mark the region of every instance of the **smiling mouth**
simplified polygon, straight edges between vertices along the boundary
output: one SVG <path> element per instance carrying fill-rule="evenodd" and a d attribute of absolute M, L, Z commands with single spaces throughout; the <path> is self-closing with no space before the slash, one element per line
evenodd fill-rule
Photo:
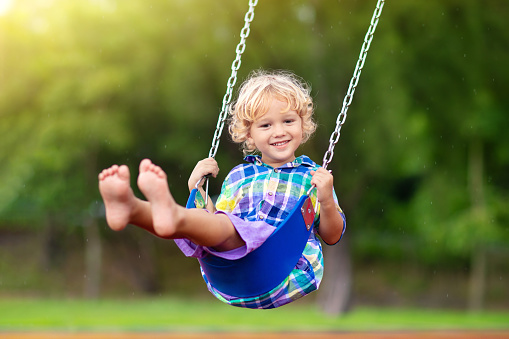
<path fill-rule="evenodd" d="M 280 147 L 278 146 L 283 146 L 289 143 L 290 141 L 287 140 L 287 141 L 278 142 L 270 144 L 273 146 Z"/>

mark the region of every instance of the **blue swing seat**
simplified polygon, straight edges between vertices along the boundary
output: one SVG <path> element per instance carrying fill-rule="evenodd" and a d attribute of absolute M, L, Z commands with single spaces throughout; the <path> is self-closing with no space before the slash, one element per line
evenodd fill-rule
<path fill-rule="evenodd" d="M 224 259 L 210 254 L 199 260 L 201 266 L 207 279 L 215 289 L 227 295 L 245 298 L 261 295 L 268 292 L 277 286 L 289 275 L 301 256 L 311 232 L 315 215 L 313 206 L 309 197 L 305 195 L 300 198 L 298 203 L 289 215 L 267 239 L 262 245 L 242 258 L 235 260 Z M 192 189 L 186 208 L 195 208 L 195 197 L 198 190 Z"/>

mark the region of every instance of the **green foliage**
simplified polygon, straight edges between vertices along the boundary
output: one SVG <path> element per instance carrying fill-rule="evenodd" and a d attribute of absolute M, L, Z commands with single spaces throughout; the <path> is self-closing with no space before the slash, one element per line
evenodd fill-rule
<path fill-rule="evenodd" d="M 171 189 L 180 203 L 186 199 L 188 175 L 198 160 L 207 156 L 243 20 L 247 3 L 231 0 L 224 2 L 190 1 L 52 1 L 19 1 L 0 20 L 0 177 L 0 219 L 3 223 L 28 223 L 40 229 L 46 219 L 57 220 L 59 226 L 78 225 L 98 198 L 96 174 L 113 163 L 127 163 L 135 176 L 139 160 L 149 156 L 169 172 Z M 509 241 L 506 204 L 509 188 L 507 169 L 509 165 L 508 107 L 509 67 L 505 62 L 509 37 L 505 22 L 509 9 L 507 4 L 499 1 L 459 0 L 416 2 L 402 0 L 387 2 L 331 166 L 336 176 L 336 189 L 349 220 L 348 235 L 360 246 L 388 238 L 402 251 L 416 247 L 433 259 L 444 253 L 466 256 L 476 247 Z M 319 131 L 302 150 L 319 162 L 326 149 L 371 16 L 372 4 L 359 1 L 261 1 L 257 7 L 238 82 L 255 68 L 291 69 L 312 85 Z M 484 206 L 476 210 L 469 189 L 471 140 L 479 142 L 483 151 L 481 159 Z M 225 133 L 218 158 L 222 172 L 210 189 L 219 190 L 222 176 L 241 159 L 241 154 Z M 391 256 L 395 249 L 386 249 L 378 256 Z"/>

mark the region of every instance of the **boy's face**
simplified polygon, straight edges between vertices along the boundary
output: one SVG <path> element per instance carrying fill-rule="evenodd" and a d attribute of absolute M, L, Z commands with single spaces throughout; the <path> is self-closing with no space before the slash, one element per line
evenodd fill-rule
<path fill-rule="evenodd" d="M 295 160 L 295 152 L 302 142 L 303 138 L 302 120 L 296 111 L 290 111 L 282 113 L 287 108 L 287 103 L 274 99 L 268 111 L 251 125 L 248 140 L 255 145 L 258 150 L 262 153 L 262 161 L 268 165 L 276 168 Z"/>

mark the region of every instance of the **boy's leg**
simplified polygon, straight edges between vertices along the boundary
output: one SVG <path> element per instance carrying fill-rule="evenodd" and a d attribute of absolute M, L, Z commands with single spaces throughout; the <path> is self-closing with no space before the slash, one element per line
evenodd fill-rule
<path fill-rule="evenodd" d="M 128 167 L 124 165 L 120 166 L 115 165 L 102 171 L 99 175 L 99 189 L 105 205 L 107 222 L 110 228 L 116 231 L 124 229 L 129 224 L 133 224 L 149 231 L 155 234 L 152 224 L 152 220 L 151 209 L 149 203 L 136 198 L 130 186 L 130 175 Z"/>
<path fill-rule="evenodd" d="M 169 191 L 166 174 L 160 167 L 155 165 L 150 160 L 146 159 L 140 163 L 140 173 L 138 179 L 138 186 L 150 203 L 152 214 L 153 227 L 156 234 L 164 238 L 186 238 L 199 245 L 213 247 L 221 251 L 229 250 L 240 247 L 245 244 L 228 217 L 222 214 L 211 214 L 206 211 L 199 209 L 187 209 L 177 204 Z"/>

